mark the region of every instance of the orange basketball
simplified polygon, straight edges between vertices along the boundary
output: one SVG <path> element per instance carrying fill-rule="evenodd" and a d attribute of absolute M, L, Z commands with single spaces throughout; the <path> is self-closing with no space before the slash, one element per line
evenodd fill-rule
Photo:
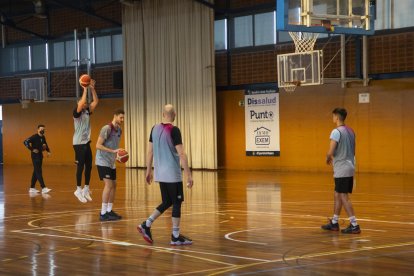
<path fill-rule="evenodd" d="M 129 155 L 127 151 L 125 150 L 121 150 L 119 151 L 118 151 L 117 155 L 116 160 L 121 163 L 126 163 L 128 161 L 129 157 Z"/>
<path fill-rule="evenodd" d="M 90 85 L 91 79 L 91 78 L 88 74 L 84 74 L 80 76 L 79 81 L 79 82 L 82 87 L 86 87 Z"/>

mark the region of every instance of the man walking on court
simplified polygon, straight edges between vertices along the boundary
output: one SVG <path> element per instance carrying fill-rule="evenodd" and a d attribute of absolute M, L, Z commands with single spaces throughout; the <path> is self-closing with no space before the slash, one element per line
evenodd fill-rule
<path fill-rule="evenodd" d="M 172 124 L 174 122 L 176 114 L 172 105 L 166 104 L 163 110 L 163 122 L 155 125 L 152 129 L 149 140 L 146 164 L 147 168 L 146 173 L 146 182 L 151 185 L 152 175 L 152 163 L 154 160 L 154 180 L 159 183 L 161 192 L 162 202 L 153 212 L 147 220 L 137 227 L 139 231 L 147 242 L 151 244 L 153 243 L 151 228 L 152 223 L 165 211 L 172 205 L 172 226 L 171 245 L 191 245 L 193 240 L 180 234 L 181 205 L 184 199 L 182 176 L 180 162 L 187 177 L 187 187 L 190 188 L 193 186 L 192 174 L 188 166 L 188 161 L 187 156 L 184 150 L 180 129 Z"/>
<path fill-rule="evenodd" d="M 45 186 L 42 174 L 42 167 L 43 155 L 42 151 L 47 151 L 47 156 L 49 157 L 51 153 L 47 143 L 44 135 L 45 131 L 45 125 L 42 124 L 38 125 L 37 133 L 28 138 L 24 141 L 24 145 L 31 151 L 31 157 L 34 169 L 32 176 L 31 182 L 31 186 L 29 190 L 29 194 L 40 193 L 35 187 L 37 180 L 38 180 L 41 186 L 42 190 L 41 189 L 42 194 L 45 194 L 52 190 Z"/>
<path fill-rule="evenodd" d="M 349 234 L 359 234 L 361 231 L 356 219 L 351 201 L 348 194 L 351 194 L 353 189 L 353 180 L 355 169 L 354 163 L 355 159 L 355 136 L 354 132 L 350 127 L 346 126 L 344 122 L 347 116 L 347 111 L 342 108 L 335 108 L 333 111 L 333 121 L 338 127 L 332 131 L 330 137 L 330 144 L 326 159 L 326 163 L 329 165 L 333 164 L 335 186 L 334 199 L 334 213 L 333 217 L 328 224 L 320 226 L 322 229 L 332 231 L 339 231 L 339 215 L 343 206 L 350 220 L 350 225 L 346 228 L 341 230 L 342 233 Z"/>
<path fill-rule="evenodd" d="M 95 82 L 92 78 L 90 84 L 92 98 L 92 102 L 88 105 L 87 101 L 88 87 L 83 87 L 83 92 L 82 96 L 73 112 L 74 126 L 75 130 L 73 138 L 73 146 L 75 153 L 75 158 L 77 166 L 76 176 L 77 188 L 74 193 L 80 202 L 85 203 L 92 200 L 89 187 L 92 167 L 92 153 L 90 145 L 91 141 L 90 137 L 91 135 L 90 116 L 98 105 L 98 99 L 95 88 Z M 85 169 L 85 184 L 83 190 L 81 185 L 82 179 L 82 174 Z"/>
<path fill-rule="evenodd" d="M 116 167 L 115 163 L 117 154 L 120 150 L 119 145 L 120 139 L 122 132 L 121 126 L 124 121 L 124 110 L 118 108 L 114 113 L 112 122 L 102 127 L 96 145 L 96 156 L 95 161 L 100 179 L 104 181 L 105 186 L 102 195 L 102 205 L 100 215 L 100 220 L 103 221 L 118 220 L 123 218 L 112 210 L 116 191 Z"/>

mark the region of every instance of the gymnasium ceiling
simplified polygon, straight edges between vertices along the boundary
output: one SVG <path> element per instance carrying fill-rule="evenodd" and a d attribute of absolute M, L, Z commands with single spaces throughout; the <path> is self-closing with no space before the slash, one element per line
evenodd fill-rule
<path fill-rule="evenodd" d="M 0 0 L 0 23 L 4 25 L 42 38 L 46 38 L 44 36 L 35 33 L 23 27 L 20 23 L 26 19 L 32 17 L 36 17 L 42 20 L 49 20 L 49 16 L 54 10 L 64 8 L 83 13 L 88 16 L 92 16 L 108 22 L 115 26 L 121 26 L 121 22 L 118 22 L 106 17 L 100 13 L 101 9 L 109 5 L 120 2 L 120 0 Z"/>
<path fill-rule="evenodd" d="M 108 22 L 116 27 L 120 27 L 122 23 L 106 17 L 100 11 L 104 8 L 115 3 L 120 3 L 130 6 L 140 2 L 142 0 L 0 0 L 0 24 L 6 26 L 19 30 L 44 39 L 50 38 L 34 32 L 24 27 L 20 23 L 31 17 L 36 17 L 43 20 L 49 20 L 49 15 L 52 14 L 54 10 L 64 8 L 83 13 L 87 16 L 92 16 Z M 214 9 L 214 4 L 211 4 L 212 0 L 193 0 Z"/>

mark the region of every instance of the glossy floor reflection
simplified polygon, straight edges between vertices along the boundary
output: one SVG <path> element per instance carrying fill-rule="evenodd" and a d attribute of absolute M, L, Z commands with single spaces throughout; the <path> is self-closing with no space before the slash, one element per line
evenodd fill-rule
<path fill-rule="evenodd" d="M 54 166 L 44 167 L 44 175 L 47 186 L 53 189 L 49 195 L 29 196 L 28 185 L 32 168 L 28 166 L 5 166 L 3 170 L 3 181 L 0 186 L 0 275 L 325 275 L 334 273 L 345 274 L 380 275 L 389 274 L 404 275 L 413 274 L 414 267 L 414 175 L 362 174 L 357 176 L 357 185 L 352 199 L 362 230 L 361 235 L 347 235 L 323 232 L 320 227 L 332 213 L 333 182 L 330 174 L 224 171 L 194 171 L 194 188 L 185 192 L 181 232 L 194 240 L 193 246 L 177 247 L 170 246 L 171 212 L 167 212 L 153 224 L 154 246 L 147 245 L 136 230 L 137 224 L 147 217 L 160 200 L 158 184 L 147 186 L 144 182 L 144 170 L 118 168 L 118 189 L 114 209 L 125 218 L 117 222 L 99 222 L 99 215 L 102 186 L 94 167 L 91 186 L 93 202 L 82 204 L 72 195 L 75 188 L 75 167 Z M 348 223 L 343 212 L 340 226 L 345 228 Z"/>

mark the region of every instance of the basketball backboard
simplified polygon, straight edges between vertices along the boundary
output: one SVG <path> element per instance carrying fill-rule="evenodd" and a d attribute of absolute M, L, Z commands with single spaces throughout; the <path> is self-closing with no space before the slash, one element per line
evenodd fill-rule
<path fill-rule="evenodd" d="M 277 22 L 277 31 L 284 31 L 305 32 L 322 33 L 343 34 L 364 35 L 370 35 L 374 34 L 375 6 L 375 0 L 276 0 Z"/>
<path fill-rule="evenodd" d="M 294 84 L 298 86 L 318 85 L 323 83 L 323 79 L 321 67 L 323 64 L 323 56 L 321 50 L 315 50 L 306 52 L 285 54 L 279 55 L 277 57 L 278 83 L 278 87 L 288 87 Z"/>

